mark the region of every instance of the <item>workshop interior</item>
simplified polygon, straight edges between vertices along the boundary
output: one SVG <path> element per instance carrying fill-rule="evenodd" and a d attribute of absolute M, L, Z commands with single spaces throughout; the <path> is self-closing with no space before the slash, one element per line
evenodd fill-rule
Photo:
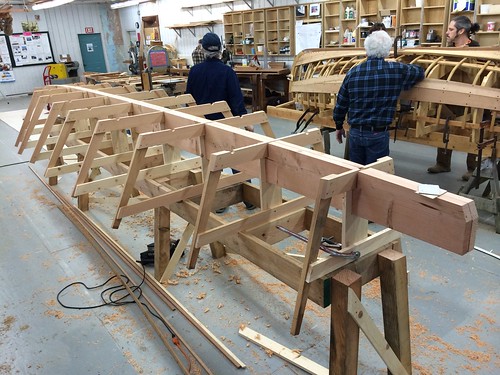
<path fill-rule="evenodd" d="M 0 192 L 0 222 L 2 226 L 0 316 L 0 374 L 325 374 L 500 374 L 499 298 L 500 264 L 500 142 L 500 0 L 115 0 L 0 0 Z M 368 144 L 382 132 L 388 139 L 388 152 L 372 161 L 362 164 L 354 159 L 358 136 Z M 382 34 L 391 40 L 388 55 L 372 55 L 373 41 Z M 419 71 L 420 78 L 408 85 L 401 70 Z M 381 123 L 376 111 L 390 115 L 390 123 Z M 385 84 L 362 76 L 391 77 Z M 383 61 L 370 73 L 372 59 Z M 394 93 L 387 86 L 403 88 Z"/>

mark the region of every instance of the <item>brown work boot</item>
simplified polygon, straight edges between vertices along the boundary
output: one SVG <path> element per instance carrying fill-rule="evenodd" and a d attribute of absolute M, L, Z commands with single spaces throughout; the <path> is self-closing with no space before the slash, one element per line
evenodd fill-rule
<path fill-rule="evenodd" d="M 427 169 L 428 173 L 437 173 L 450 172 L 450 170 L 451 170 L 449 166 L 446 166 L 438 163 L 431 167 L 430 167 Z"/>
<path fill-rule="evenodd" d="M 467 172 L 462 175 L 461 179 L 464 181 L 469 181 L 469 180 L 472 175 L 474 171 L 474 170 L 469 169 Z"/>
<path fill-rule="evenodd" d="M 447 150 L 443 148 L 438 148 L 437 152 L 436 163 L 434 166 L 430 167 L 427 169 L 428 173 L 437 173 L 450 172 L 451 168 L 451 164 L 452 150 Z"/>

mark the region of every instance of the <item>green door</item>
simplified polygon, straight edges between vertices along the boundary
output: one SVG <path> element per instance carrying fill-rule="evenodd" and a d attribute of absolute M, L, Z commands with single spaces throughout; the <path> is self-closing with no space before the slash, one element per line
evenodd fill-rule
<path fill-rule="evenodd" d="M 78 34 L 79 43 L 82 57 L 83 68 L 85 72 L 92 72 L 105 73 L 107 72 L 106 65 L 104 57 L 103 48 L 100 33 L 95 33 L 93 34 Z"/>

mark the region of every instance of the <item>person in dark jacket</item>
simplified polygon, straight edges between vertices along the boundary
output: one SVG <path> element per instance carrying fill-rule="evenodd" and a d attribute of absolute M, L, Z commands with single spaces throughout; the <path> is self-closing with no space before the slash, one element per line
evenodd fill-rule
<path fill-rule="evenodd" d="M 198 105 L 203 104 L 212 103 L 218 101 L 226 101 L 230 107 L 231 111 L 234 116 L 240 116 L 247 113 L 244 105 L 244 101 L 237 75 L 231 67 L 224 64 L 221 59 L 222 47 L 220 38 L 215 33 L 207 33 L 202 39 L 202 46 L 205 57 L 205 61 L 195 65 L 191 68 L 188 76 L 186 93 L 191 94 Z M 211 120 L 215 120 L 223 118 L 223 114 L 219 113 L 205 116 Z"/>
<path fill-rule="evenodd" d="M 215 33 L 206 33 L 201 42 L 203 51 L 205 55 L 205 61 L 196 65 L 191 68 L 188 76 L 186 93 L 191 94 L 198 105 L 202 104 L 213 103 L 217 101 L 226 101 L 230 108 L 233 116 L 241 116 L 247 113 L 237 75 L 231 67 L 224 64 L 221 59 L 222 47 L 220 38 Z M 223 119 L 223 113 L 210 114 L 205 116 L 207 119 L 214 120 Z M 248 202 L 243 202 L 248 210 L 254 210 L 256 206 Z M 222 208 L 215 211 L 222 214 L 227 208 Z M 246 130 L 253 131 L 253 127 L 245 127 Z M 239 173 L 234 168 L 232 173 Z"/>

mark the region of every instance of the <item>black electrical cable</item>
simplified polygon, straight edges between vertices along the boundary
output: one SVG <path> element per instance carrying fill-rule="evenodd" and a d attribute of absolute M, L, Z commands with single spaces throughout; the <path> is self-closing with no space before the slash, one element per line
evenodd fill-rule
<path fill-rule="evenodd" d="M 128 285 L 130 284 L 130 279 L 124 275 L 115 275 L 106 280 L 104 283 L 94 286 L 89 287 L 84 283 L 80 281 L 70 283 L 58 292 L 56 298 L 59 304 L 64 308 L 81 310 L 92 309 L 108 306 L 120 306 L 135 303 L 135 300 L 126 300 L 130 295 L 125 287 L 121 285 L 117 285 L 106 288 L 100 294 L 102 303 L 97 305 L 83 306 L 73 306 L 65 304 L 61 300 L 61 296 L 64 291 L 76 285 L 81 285 L 88 290 L 94 290 L 105 286 L 114 279 L 120 277 L 123 282 Z M 143 272 L 142 279 L 139 285 L 130 285 L 129 287 L 134 294 L 138 291 L 137 299 L 139 300 L 142 296 L 142 291 L 141 286 L 144 284 L 146 272 L 144 265 L 140 262 L 143 268 Z M 141 305 L 145 307 L 149 312 L 153 316 L 160 320 L 170 333 L 172 338 L 176 338 L 176 336 L 167 323 L 162 317 L 153 312 L 147 304 L 141 302 Z M 116 293 L 125 292 L 127 293 L 119 297 L 115 297 Z"/>

